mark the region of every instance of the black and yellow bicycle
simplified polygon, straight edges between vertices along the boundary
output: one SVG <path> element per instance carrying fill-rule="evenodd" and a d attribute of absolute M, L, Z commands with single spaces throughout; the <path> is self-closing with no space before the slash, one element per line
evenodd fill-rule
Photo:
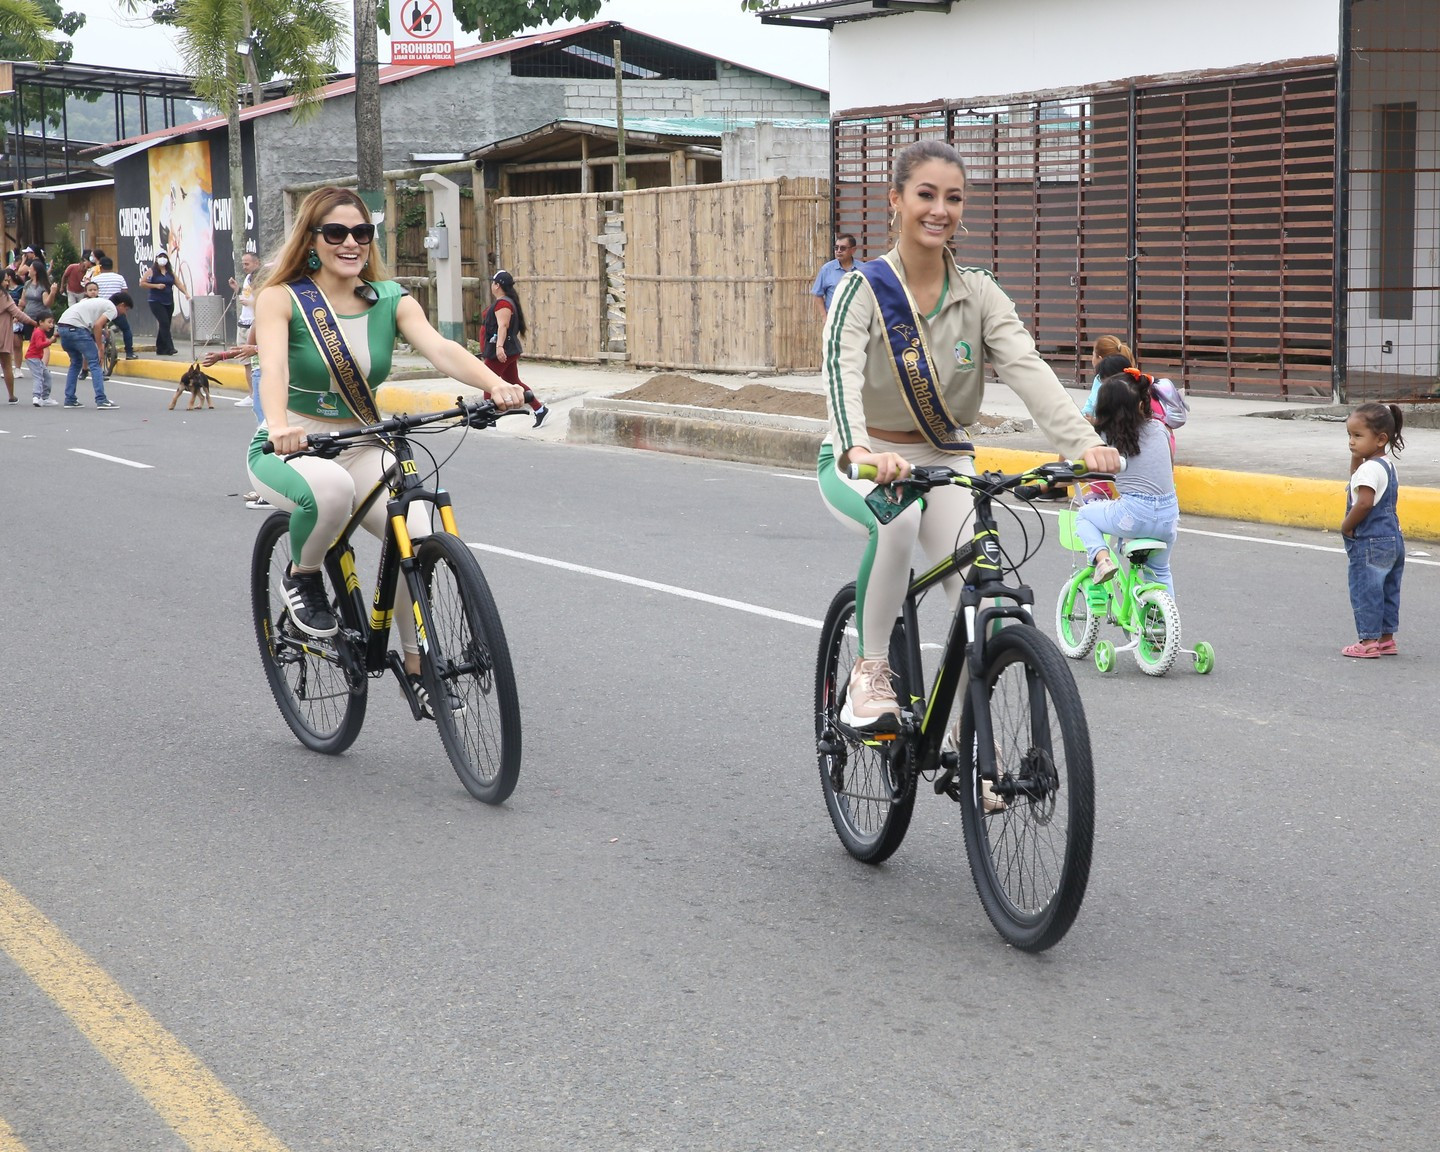
<path fill-rule="evenodd" d="M 1093 840 L 1094 782 L 1088 726 L 1075 680 L 1055 644 L 1034 626 L 1031 588 L 1007 579 L 1033 552 L 1012 563 L 1002 548 L 994 509 L 996 498 L 1008 492 L 1031 500 L 1050 484 L 1068 484 L 1084 473 L 1083 463 L 1048 463 L 1026 473 L 969 475 L 945 467 L 917 468 L 899 487 L 921 492 L 952 483 L 969 488 L 975 500 L 973 537 L 956 543 L 955 552 L 911 582 L 890 639 L 889 657 L 902 714 L 888 732 L 850 727 L 841 718 L 851 668 L 856 658 L 856 584 L 849 583 L 834 596 L 823 625 L 816 672 L 816 743 L 824 799 L 836 831 L 849 854 L 866 863 L 880 863 L 898 848 L 907 832 L 920 778 L 958 804 L 974 884 L 988 917 L 1003 938 L 1018 948 L 1040 952 L 1060 940 L 1076 919 L 1087 887 Z M 950 577 L 964 583 L 931 688 L 924 683 L 918 611 L 923 596 Z M 958 696 L 962 708 L 957 740 L 948 722 Z M 852 478 L 875 479 L 873 466 L 855 466 Z"/>
<path fill-rule="evenodd" d="M 521 758 L 521 721 L 514 675 L 499 612 L 477 559 L 459 537 L 450 494 L 437 485 L 429 488 L 421 478 L 409 436 L 426 425 L 488 429 L 503 415 L 491 402 L 457 399 L 457 406 L 435 414 L 403 415 L 357 430 L 311 436 L 300 454 L 332 459 L 353 441 L 378 438 L 394 461 L 356 508 L 325 555 L 324 570 L 331 607 L 340 628 L 336 634 L 320 640 L 299 629 L 290 618 L 282 582 L 291 557 L 288 511 L 272 514 L 261 527 L 252 554 L 252 606 L 262 662 L 276 703 L 290 728 L 307 748 L 336 755 L 354 743 L 364 722 L 369 680 L 393 671 L 416 720 L 433 716 L 450 760 L 465 788 L 477 799 L 493 805 L 505 801 L 517 784 Z M 383 540 L 372 602 L 367 612 L 351 540 L 369 510 L 386 496 L 387 532 Z M 406 677 L 402 655 L 388 646 L 398 579 L 410 590 L 421 657 L 423 698 Z M 412 541 L 406 515 L 416 501 L 430 504 L 441 529 Z"/>

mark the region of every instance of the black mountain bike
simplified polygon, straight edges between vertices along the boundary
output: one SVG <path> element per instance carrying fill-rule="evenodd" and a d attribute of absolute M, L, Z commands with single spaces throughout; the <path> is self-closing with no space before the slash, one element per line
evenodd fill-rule
<path fill-rule="evenodd" d="M 306 448 L 285 458 L 307 455 L 333 459 L 349 443 L 367 437 L 381 440 L 395 460 L 352 514 L 325 555 L 324 570 L 339 631 L 333 636 L 316 640 L 291 622 L 282 583 L 291 555 L 288 512 L 273 513 L 261 527 L 252 555 L 252 605 L 262 662 L 274 697 L 289 727 L 306 747 L 336 755 L 354 743 L 364 721 L 369 679 L 393 671 L 417 722 L 429 705 L 447 753 L 462 783 L 476 799 L 496 805 L 506 800 L 517 783 L 521 757 L 520 711 L 511 661 L 498 611 L 478 561 L 458 535 L 450 494 L 440 487 L 428 488 L 420 477 L 408 435 L 425 425 L 457 421 L 470 428 L 490 428 L 502 414 L 490 401 L 469 402 L 457 397 L 457 407 L 433 414 L 398 416 L 375 425 L 331 435 L 309 435 Z M 380 496 L 387 495 L 387 533 L 382 542 L 373 601 L 367 613 L 350 540 Z M 400 653 L 388 648 L 398 579 L 405 579 L 413 601 L 425 699 L 411 688 Z M 416 500 L 432 505 L 443 529 L 413 542 L 407 528 L 406 514 Z"/>
<path fill-rule="evenodd" d="M 1034 553 L 1012 564 L 1001 548 L 993 501 L 1006 491 L 1031 500 L 1052 483 L 1065 484 L 1086 473 L 1083 463 L 1049 463 L 1026 473 L 967 475 L 948 468 L 917 468 L 902 486 L 922 492 L 950 483 L 970 488 L 976 501 L 972 539 L 911 583 L 890 640 L 889 657 L 901 710 L 899 721 L 882 730 L 850 728 L 839 719 L 858 645 L 855 629 L 856 585 L 848 584 L 833 599 L 823 625 L 816 675 L 816 734 L 822 790 L 833 824 L 846 849 L 861 862 L 881 863 L 899 847 L 909 826 L 919 779 L 933 780 L 934 791 L 959 804 L 972 877 L 984 909 L 1002 938 L 1021 949 L 1038 952 L 1060 941 L 1078 915 L 1088 880 L 1093 838 L 1094 786 L 1090 742 L 1083 706 L 1068 664 L 1051 640 L 1033 625 L 1031 588 L 1005 579 Z M 946 578 L 963 572 L 964 587 L 931 689 L 925 689 L 918 623 L 919 601 Z M 957 741 L 946 736 L 956 694 L 964 694 Z M 873 466 L 851 467 L 852 478 L 874 479 Z"/>

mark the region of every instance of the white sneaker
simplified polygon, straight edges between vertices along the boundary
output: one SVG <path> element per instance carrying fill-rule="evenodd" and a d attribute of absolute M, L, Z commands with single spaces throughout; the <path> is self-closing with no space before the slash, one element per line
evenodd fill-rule
<path fill-rule="evenodd" d="M 899 708 L 892 683 L 893 673 L 886 657 L 859 659 L 851 673 L 845 701 L 840 712 L 841 722 L 850 727 L 863 729 L 879 724 L 886 727 L 891 726 L 899 719 Z"/>
<path fill-rule="evenodd" d="M 234 402 L 234 406 L 241 407 L 249 407 L 253 408 L 253 396 L 248 395 L 240 400 Z"/>
<path fill-rule="evenodd" d="M 42 400 L 38 397 L 32 397 L 32 406 L 38 407 L 42 406 Z"/>
<path fill-rule="evenodd" d="M 44 406 L 58 406 L 59 402 L 55 399 L 50 397 L 45 397 L 41 403 Z"/>

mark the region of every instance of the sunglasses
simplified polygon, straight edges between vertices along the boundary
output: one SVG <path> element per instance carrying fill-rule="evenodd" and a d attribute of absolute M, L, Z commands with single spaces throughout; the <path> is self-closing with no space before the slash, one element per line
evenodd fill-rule
<path fill-rule="evenodd" d="M 311 229 L 312 233 L 320 234 L 329 245 L 340 245 L 347 237 L 353 237 L 357 244 L 365 245 L 371 243 L 375 234 L 375 225 L 371 223 L 364 223 L 351 227 L 335 222 L 329 222 Z"/>

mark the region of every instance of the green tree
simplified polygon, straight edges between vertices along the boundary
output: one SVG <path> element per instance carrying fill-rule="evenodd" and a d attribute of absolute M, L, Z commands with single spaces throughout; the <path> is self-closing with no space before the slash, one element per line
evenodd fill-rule
<path fill-rule="evenodd" d="M 309 0 L 297 6 L 281 0 L 180 0 L 172 6 L 152 9 L 152 19 L 162 15 L 178 30 L 182 70 L 194 76 L 195 92 L 226 115 L 228 131 L 233 268 L 239 268 L 246 224 L 240 118 L 243 85 L 249 85 L 252 103 L 258 98 L 260 67 L 256 58 L 263 58 L 267 72 L 287 77 L 297 117 L 305 117 L 317 110 L 321 91 L 335 68 L 335 59 L 341 49 L 348 9 L 343 0 Z M 145 0 L 124 0 L 126 9 L 138 12 Z"/>
<path fill-rule="evenodd" d="M 776 8 L 780 6 L 782 0 L 740 0 L 740 6 L 743 11 L 761 11 Z"/>
<path fill-rule="evenodd" d="M 575 19 L 587 20 L 598 14 L 603 0 L 454 0 L 454 16 L 459 27 L 468 32 L 479 32 L 483 41 L 508 38 L 526 29 L 553 22 Z M 380 26 L 389 31 L 388 5 L 383 5 L 379 11 Z"/>
<path fill-rule="evenodd" d="M 62 12 L 57 0 L 0 0 L 0 59 L 43 63 L 68 60 L 73 50 L 71 42 L 54 37 L 57 31 L 69 36 L 85 23 L 84 14 Z M 53 127 L 61 122 L 63 98 L 52 92 L 34 90 L 25 92 L 23 122 L 28 125 L 37 123 L 43 118 Z M 0 141 L 4 141 L 9 128 L 15 121 L 14 97 L 2 97 L 0 101 Z"/>

